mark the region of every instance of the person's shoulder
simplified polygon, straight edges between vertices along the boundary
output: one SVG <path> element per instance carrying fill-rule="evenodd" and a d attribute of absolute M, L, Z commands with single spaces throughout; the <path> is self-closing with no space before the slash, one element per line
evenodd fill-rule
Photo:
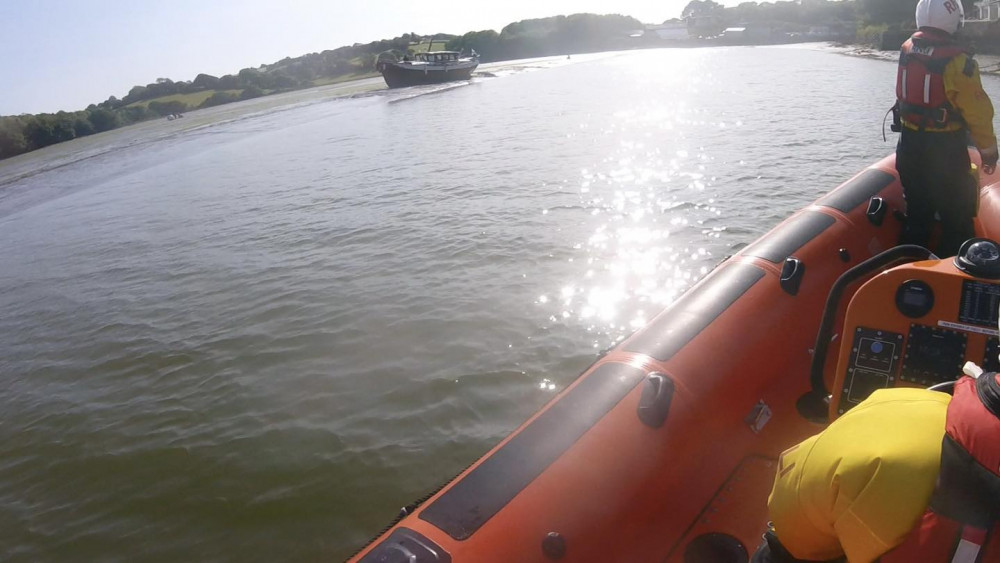
<path fill-rule="evenodd" d="M 899 388 L 881 389 L 877 390 L 865 401 L 860 404 L 859 407 L 891 403 L 928 403 L 948 406 L 951 399 L 951 395 L 937 391 L 933 391 L 921 388 L 909 388 L 897 387 Z"/>
<path fill-rule="evenodd" d="M 972 78 L 978 74 L 979 70 L 978 64 L 972 52 L 963 50 L 952 58 L 946 68 L 946 70 L 952 70 L 957 73 L 958 72 L 968 78 Z"/>
<path fill-rule="evenodd" d="M 962 73 L 967 77 L 971 78 L 978 73 L 978 64 L 974 58 L 974 53 L 969 52 L 959 56 L 964 57 L 964 61 L 962 65 Z"/>

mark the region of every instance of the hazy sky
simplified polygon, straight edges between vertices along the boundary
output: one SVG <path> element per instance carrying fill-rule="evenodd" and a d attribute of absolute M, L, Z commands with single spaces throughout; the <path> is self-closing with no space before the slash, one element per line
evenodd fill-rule
<path fill-rule="evenodd" d="M 123 97 L 134 84 L 146 85 L 159 77 L 189 81 L 201 72 L 219 76 L 266 63 L 359 42 L 363 43 L 408 33 L 428 34 L 439 32 L 458 34 L 474 30 L 499 29 L 516 20 L 582 12 L 627 14 L 650 24 L 678 16 L 689 0 L 511 0 L 430 2 L 426 0 L 75 0 L 0 0 L 0 115 L 77 110 L 114 96 Z M 742 0 L 722 0 L 722 5 L 735 6 Z"/>

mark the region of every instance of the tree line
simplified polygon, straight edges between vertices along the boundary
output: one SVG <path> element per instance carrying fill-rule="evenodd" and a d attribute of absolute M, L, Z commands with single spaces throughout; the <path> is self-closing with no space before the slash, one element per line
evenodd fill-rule
<path fill-rule="evenodd" d="M 688 20 L 693 17 L 716 16 L 719 24 L 725 26 L 750 23 L 773 23 L 811 25 L 826 25 L 834 23 L 855 22 L 858 18 L 858 7 L 854 1 L 822 0 L 778 1 L 771 3 L 743 2 L 737 6 L 728 8 L 712 0 L 691 0 L 682 12 L 682 18 Z M 878 0 L 882 2 L 891 2 L 894 0 Z M 911 3 L 915 6 L 916 0 Z"/>
<path fill-rule="evenodd" d="M 0 159 L 9 157 L 60 142 L 147 120 L 270 94 L 314 86 L 317 81 L 364 75 L 373 71 L 378 55 L 385 52 L 412 53 L 414 46 L 423 42 L 424 36 L 410 33 L 391 39 L 347 46 L 293 58 L 288 57 L 272 64 L 243 69 L 237 73 L 218 77 L 202 73 L 189 81 L 174 81 L 168 78 L 159 78 L 153 83 L 135 86 L 122 98 L 114 96 L 80 111 L 11 116 L 0 116 Z M 557 54 L 625 48 L 629 46 L 629 32 L 643 28 L 634 18 L 617 15 L 578 14 L 516 22 L 508 25 L 499 33 L 492 30 L 467 34 L 461 37 L 445 34 L 433 34 L 433 41 L 447 41 L 446 49 L 469 52 L 475 48 L 485 62 Z M 203 92 L 207 94 L 195 107 L 183 97 Z"/>
<path fill-rule="evenodd" d="M 635 46 L 629 36 L 631 32 L 643 29 L 643 24 L 634 18 L 620 15 L 575 14 L 568 16 L 558 16 L 540 19 L 526 20 L 509 24 L 498 33 L 492 30 L 470 32 L 449 41 L 445 47 L 449 50 L 471 52 L 474 48 L 484 62 L 489 62 L 534 57 L 620 49 Z"/>
<path fill-rule="evenodd" d="M 218 77 L 200 73 L 191 81 L 175 81 L 163 77 L 147 85 L 136 85 L 123 97 L 112 96 L 103 102 L 92 104 L 81 111 L 0 116 L 0 160 L 54 144 L 140 122 L 207 107 L 313 86 L 316 80 L 364 74 L 373 71 L 375 58 L 379 52 L 391 49 L 406 51 L 412 43 L 421 41 L 422 37 L 412 33 L 391 39 L 353 45 L 283 60 L 256 68 L 244 68 L 237 73 Z M 196 105 L 174 98 L 201 92 L 211 93 Z M 454 36 L 439 34 L 439 38 L 449 39 Z"/>
<path fill-rule="evenodd" d="M 816 24 L 826 24 L 836 21 L 855 21 L 862 25 L 886 25 L 896 27 L 913 27 L 916 0 L 780 0 L 773 2 L 742 2 L 737 6 L 728 8 L 712 0 L 691 0 L 682 12 L 682 19 L 701 16 L 717 16 L 726 24 L 765 22 Z M 962 0 L 966 15 L 974 14 L 976 0 Z"/>

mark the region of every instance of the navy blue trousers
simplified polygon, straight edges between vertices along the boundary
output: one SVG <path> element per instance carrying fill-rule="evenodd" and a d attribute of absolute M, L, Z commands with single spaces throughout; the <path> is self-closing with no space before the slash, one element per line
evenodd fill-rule
<path fill-rule="evenodd" d="M 942 231 L 939 246 L 932 251 L 942 257 L 955 255 L 964 241 L 974 236 L 973 218 L 978 210 L 978 182 L 970 173 L 967 134 L 964 130 L 950 133 L 913 131 L 903 127 L 896 150 L 896 167 L 900 177 L 906 202 L 906 218 L 901 243 L 928 247 L 936 213 L 940 217 Z"/>

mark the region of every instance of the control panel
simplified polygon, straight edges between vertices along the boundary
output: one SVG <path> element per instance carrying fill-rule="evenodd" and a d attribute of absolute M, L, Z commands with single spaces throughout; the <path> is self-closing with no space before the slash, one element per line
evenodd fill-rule
<path fill-rule="evenodd" d="M 926 387 L 939 383 L 956 379 L 961 372 L 964 362 L 967 339 L 967 333 L 925 325 L 913 324 L 907 336 L 904 359 L 899 380 L 906 381 Z"/>
<path fill-rule="evenodd" d="M 976 278 L 949 259 L 913 263 L 897 267 L 877 275 L 860 287 L 849 303 L 845 317 L 842 344 L 838 356 L 830 408 L 831 417 L 836 417 L 860 403 L 877 389 L 900 386 L 927 387 L 958 378 L 966 361 L 973 361 L 987 371 L 1000 371 L 1000 342 L 997 325 L 1000 308 L 1000 281 Z"/>
<path fill-rule="evenodd" d="M 998 316 L 998 307 L 1000 307 L 1000 285 L 976 280 L 963 280 L 959 316 L 959 321 L 989 328 L 997 328 Z"/>
<path fill-rule="evenodd" d="M 841 404 L 837 413 L 842 414 L 846 409 L 861 402 L 876 389 L 889 387 L 897 370 L 903 346 L 903 335 L 857 326 L 851 351 L 852 359 L 847 371 Z"/>

